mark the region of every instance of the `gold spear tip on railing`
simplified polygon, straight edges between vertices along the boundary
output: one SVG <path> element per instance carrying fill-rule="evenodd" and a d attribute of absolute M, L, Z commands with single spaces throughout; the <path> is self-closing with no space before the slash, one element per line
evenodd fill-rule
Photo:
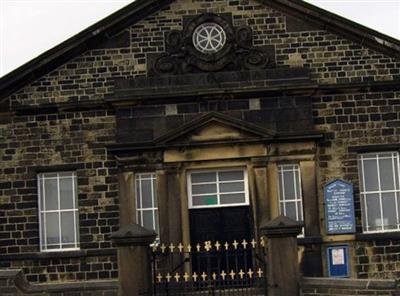
<path fill-rule="evenodd" d="M 229 245 L 229 243 L 227 242 L 225 242 L 224 246 L 226 251 L 227 249 L 228 251 Z"/>
<path fill-rule="evenodd" d="M 178 281 L 179 283 L 180 276 L 177 272 L 174 277 L 177 283 Z"/>
<path fill-rule="evenodd" d="M 243 248 L 246 249 L 248 244 L 248 242 L 244 239 L 241 244 L 242 244 Z"/>
<path fill-rule="evenodd" d="M 236 274 L 232 269 L 231 272 L 229 274 L 231 277 L 231 279 L 235 279 L 234 278 Z"/>

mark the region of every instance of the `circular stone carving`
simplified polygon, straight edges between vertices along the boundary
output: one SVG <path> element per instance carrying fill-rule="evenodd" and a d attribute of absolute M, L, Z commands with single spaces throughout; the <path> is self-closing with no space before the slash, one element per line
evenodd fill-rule
<path fill-rule="evenodd" d="M 193 44 L 196 49 L 200 52 L 206 54 L 212 54 L 216 53 L 221 50 L 224 46 L 226 42 L 226 34 L 223 28 L 219 24 L 215 23 L 203 23 L 196 28 L 193 33 Z"/>

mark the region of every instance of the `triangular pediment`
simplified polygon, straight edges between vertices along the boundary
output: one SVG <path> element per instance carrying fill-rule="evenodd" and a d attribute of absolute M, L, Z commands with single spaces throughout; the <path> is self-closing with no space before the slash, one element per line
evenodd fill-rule
<path fill-rule="evenodd" d="M 212 142 L 221 142 L 238 141 L 264 139 L 270 139 L 274 137 L 275 132 L 224 114 L 215 112 L 211 112 L 192 121 L 154 140 L 156 145 L 165 144 L 203 143 Z"/>

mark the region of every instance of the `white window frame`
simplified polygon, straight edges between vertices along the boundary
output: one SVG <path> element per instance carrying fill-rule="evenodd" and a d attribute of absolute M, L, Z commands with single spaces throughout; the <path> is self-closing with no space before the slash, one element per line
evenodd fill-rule
<path fill-rule="evenodd" d="M 135 174 L 135 194 L 136 216 L 136 222 L 143 227 L 143 212 L 148 211 L 152 211 L 153 221 L 153 229 L 159 237 L 159 219 L 157 224 L 156 218 L 156 214 L 158 218 L 159 218 L 159 213 L 158 204 L 155 203 L 155 197 L 157 193 L 154 190 L 156 179 L 156 172 L 148 172 L 146 173 L 141 173 Z M 140 199 L 140 204 L 143 205 L 142 186 L 141 180 L 151 180 L 151 199 L 152 197 L 151 203 L 154 207 L 144 208 L 138 205 L 138 199 Z M 141 218 L 139 222 L 139 211 Z M 140 196 L 136 196 L 138 191 Z M 145 176 L 151 176 L 149 177 L 143 177 Z M 157 200 L 158 202 L 158 197 Z"/>
<path fill-rule="evenodd" d="M 396 188 L 398 183 L 400 187 L 400 171 L 396 172 L 398 180 L 396 185 L 395 161 L 397 165 L 398 170 L 400 170 L 400 166 L 399 153 L 396 151 L 383 151 L 381 152 L 372 152 L 360 154 L 358 157 L 359 163 L 358 162 L 359 174 L 359 180 L 362 180 L 362 184 L 360 184 L 360 194 L 362 213 L 363 217 L 362 218 L 363 233 L 375 233 L 396 232 L 400 230 L 400 221 L 398 205 L 398 199 L 400 196 L 400 188 Z M 397 228 L 391 229 L 384 229 L 384 224 L 381 225 L 382 229 L 380 230 L 369 230 L 368 219 L 368 208 L 366 200 L 368 194 L 379 194 L 380 214 L 381 221 L 385 218 L 383 217 L 382 194 L 385 193 L 394 193 L 395 197 L 396 210 L 396 214 Z M 377 169 L 378 191 L 365 191 L 363 187 L 365 183 L 365 177 L 364 160 L 377 160 Z M 379 160 L 383 159 L 392 159 L 392 170 L 394 186 L 394 190 L 381 190 L 380 169 Z M 388 154 L 391 153 L 391 156 L 379 157 L 379 154 Z M 372 155 L 376 155 L 373 158 Z"/>
<path fill-rule="evenodd" d="M 278 186 L 279 206 L 279 210 L 280 214 L 286 215 L 286 203 L 290 202 L 295 203 L 296 211 L 296 221 L 304 222 L 304 214 L 303 197 L 301 177 L 301 172 L 299 164 L 278 164 Z M 290 199 L 286 199 L 285 193 L 285 189 L 284 172 L 293 172 L 293 183 L 295 184 L 294 189 L 295 197 Z M 298 174 L 298 181 L 295 176 L 296 176 L 295 172 L 299 173 Z M 282 182 L 283 187 L 282 191 L 280 187 Z M 281 196 L 281 191 L 282 193 L 285 196 Z M 299 184 L 301 188 L 297 188 Z M 301 217 L 303 219 L 298 219 Z M 299 202 L 300 204 L 300 209 L 299 206 Z"/>
<path fill-rule="evenodd" d="M 39 218 L 40 247 L 40 252 L 57 252 L 78 250 L 80 249 L 79 236 L 79 212 L 77 196 L 77 177 L 75 172 L 48 172 L 46 173 L 41 173 L 37 175 L 38 192 Z M 73 243 L 76 247 L 66 248 L 62 248 L 63 243 L 62 242 L 61 217 L 62 212 L 73 212 L 74 230 L 74 237 L 75 239 Z M 58 214 L 59 229 L 58 233 L 60 239 L 59 248 L 48 248 L 46 233 L 47 228 L 46 219 L 46 213 L 54 213 Z M 73 209 L 60 209 L 60 178 L 72 178 L 72 193 Z M 45 210 L 46 196 L 41 196 L 46 194 L 44 181 L 49 179 L 57 179 L 57 202 L 58 206 L 56 210 Z M 66 173 L 70 173 L 70 176 L 60 176 L 60 174 L 64 174 Z M 46 177 L 46 175 L 53 175 L 56 174 L 56 176 Z"/>
<path fill-rule="evenodd" d="M 250 204 L 249 199 L 249 195 L 248 174 L 246 168 L 241 168 L 233 167 L 231 168 L 215 169 L 199 170 L 195 170 L 187 172 L 187 183 L 188 201 L 188 205 L 189 209 L 214 208 L 226 207 L 243 206 L 247 206 Z M 193 205 L 192 184 L 191 175 L 194 173 L 207 173 L 209 172 L 216 173 L 217 178 L 215 182 L 210 182 L 194 183 L 197 185 L 216 184 L 217 192 L 213 193 L 217 196 L 218 203 L 214 205 L 201 205 L 197 206 Z M 219 184 L 224 183 L 233 183 L 239 181 L 244 182 L 244 191 L 237 192 L 233 192 L 221 193 L 219 190 Z M 245 193 L 245 201 L 242 203 L 220 204 L 220 196 L 227 194 L 234 194 L 237 193 Z M 241 171 L 245 174 L 243 180 L 235 180 L 225 181 L 221 182 L 218 180 L 219 172 L 226 172 L 228 171 Z M 195 196 L 207 195 L 211 195 L 208 193 L 206 194 L 199 194 Z"/>

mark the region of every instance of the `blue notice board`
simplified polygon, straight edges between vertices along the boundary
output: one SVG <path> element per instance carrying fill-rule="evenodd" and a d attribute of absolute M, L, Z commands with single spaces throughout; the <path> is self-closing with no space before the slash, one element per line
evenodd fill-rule
<path fill-rule="evenodd" d="M 338 179 L 325 185 L 324 190 L 325 211 L 326 229 L 328 234 L 342 234 L 355 233 L 355 223 L 354 206 L 353 187 L 351 183 Z"/>
<path fill-rule="evenodd" d="M 349 258 L 349 249 L 348 245 L 339 245 L 341 246 L 336 245 L 336 246 L 327 247 L 328 270 L 329 277 L 350 277 Z"/>

